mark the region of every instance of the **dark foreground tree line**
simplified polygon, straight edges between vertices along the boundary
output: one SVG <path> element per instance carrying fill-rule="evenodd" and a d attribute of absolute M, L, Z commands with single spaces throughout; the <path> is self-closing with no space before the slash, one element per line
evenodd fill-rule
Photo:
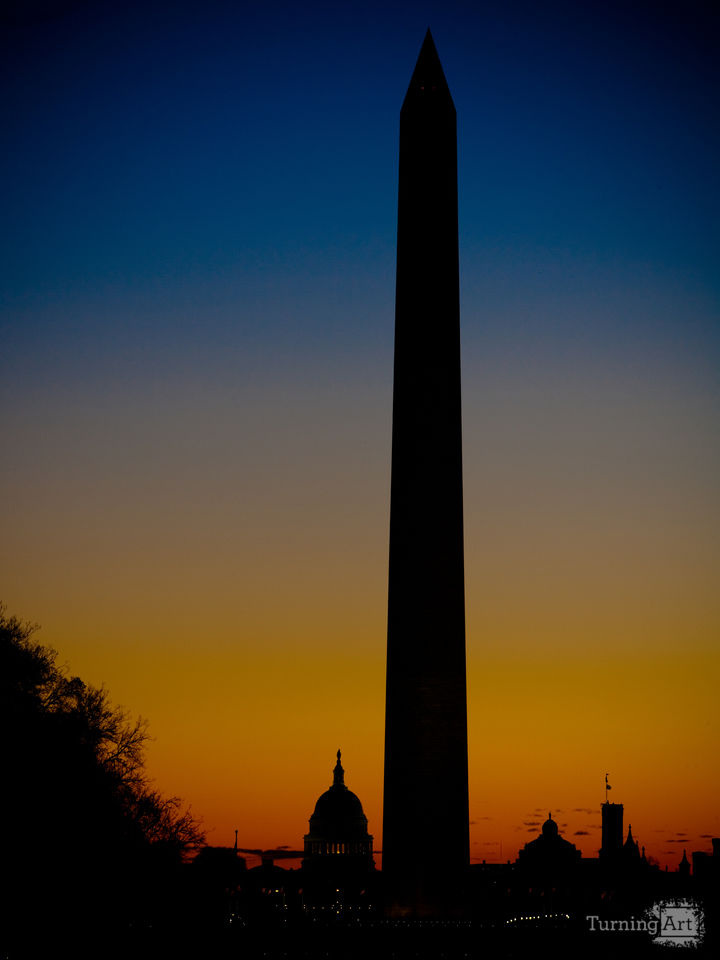
<path fill-rule="evenodd" d="M 0 906 L 4 919 L 0 946 L 30 944 L 36 938 L 82 938 L 99 929 L 111 936 L 115 932 L 161 923 L 173 911 L 184 858 L 204 840 L 199 824 L 176 797 L 165 797 L 155 789 L 144 767 L 144 749 L 148 740 L 147 723 L 112 705 L 107 690 L 89 685 L 59 665 L 57 651 L 35 640 L 36 627 L 9 615 L 0 604 L 0 711 L 2 788 L 0 792 L 3 889 Z"/>

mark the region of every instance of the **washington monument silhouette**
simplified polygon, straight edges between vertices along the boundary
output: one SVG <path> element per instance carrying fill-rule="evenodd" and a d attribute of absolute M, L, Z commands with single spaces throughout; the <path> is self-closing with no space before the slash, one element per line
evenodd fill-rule
<path fill-rule="evenodd" d="M 386 914 L 392 917 L 450 917 L 463 915 L 463 885 L 469 862 L 468 786 L 459 308 L 456 113 L 431 34 L 428 29 L 401 109 L 392 447 L 383 834 L 383 870 Z"/>

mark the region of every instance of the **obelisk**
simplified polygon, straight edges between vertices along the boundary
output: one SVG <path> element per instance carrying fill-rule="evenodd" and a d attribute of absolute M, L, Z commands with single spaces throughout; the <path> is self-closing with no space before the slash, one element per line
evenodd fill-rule
<path fill-rule="evenodd" d="M 401 110 L 392 447 L 383 840 L 382 849 L 386 916 L 414 918 L 462 916 L 462 893 L 469 857 L 461 409 L 460 372 L 456 112 L 431 35 L 428 30 Z"/>

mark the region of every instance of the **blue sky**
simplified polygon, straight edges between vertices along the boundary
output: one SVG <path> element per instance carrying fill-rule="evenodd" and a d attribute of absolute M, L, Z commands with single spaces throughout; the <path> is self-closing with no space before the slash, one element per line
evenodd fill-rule
<path fill-rule="evenodd" d="M 97 298 L 154 300 L 173 313 L 178 300 L 207 302 L 209 285 L 218 299 L 228 284 L 244 283 L 254 296 L 277 282 L 293 297 L 333 297 L 333 287 L 374 289 L 391 286 L 395 219 L 397 112 L 426 24 L 433 29 L 459 113 L 462 264 L 466 298 L 481 278 L 485 297 L 507 300 L 498 275 L 511 273 L 513 286 L 539 299 L 557 297 L 561 278 L 581 297 L 635 278 L 663 287 L 678 285 L 698 297 L 717 298 L 717 71 L 712 61 L 715 20 L 703 5 L 607 4 L 257 4 L 255 3 L 51 4 L 55 17 L 5 30 L 4 171 L 7 219 L 3 285 L 10 304 L 30 319 L 40 304 L 92 306 Z M 321 313 L 315 321 L 326 334 L 333 321 Z"/>

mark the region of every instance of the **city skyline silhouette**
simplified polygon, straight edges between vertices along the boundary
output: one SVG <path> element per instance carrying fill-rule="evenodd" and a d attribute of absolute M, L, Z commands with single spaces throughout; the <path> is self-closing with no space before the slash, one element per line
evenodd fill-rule
<path fill-rule="evenodd" d="M 717 550 L 717 332 L 714 222 L 717 188 L 711 15 L 693 3 L 677 23 L 662 13 L 550 9 L 543 20 L 528 3 L 503 12 L 468 13 L 458 5 L 407 12 L 370 4 L 363 15 L 276 6 L 252 14 L 212 2 L 204 9 L 150 2 L 146 11 L 111 11 L 107 5 L 56 4 L 53 16 L 4 24 L 8 93 L 2 110 L 12 146 L 3 159 L 10 231 L 4 267 L 2 426 L 9 454 L 3 476 L 3 598 L 13 614 L 42 623 L 41 635 L 77 673 L 150 722 L 149 770 L 162 788 L 189 801 L 216 846 L 231 846 L 236 827 L 246 850 L 298 849 L 338 745 L 375 837 L 382 836 L 382 776 L 398 110 L 429 21 L 458 107 L 469 722 L 470 862 L 513 862 L 552 810 L 565 836 L 589 858 L 598 852 L 602 776 L 609 769 L 647 853 L 671 869 L 717 834 L 717 612 L 713 573 Z"/>

